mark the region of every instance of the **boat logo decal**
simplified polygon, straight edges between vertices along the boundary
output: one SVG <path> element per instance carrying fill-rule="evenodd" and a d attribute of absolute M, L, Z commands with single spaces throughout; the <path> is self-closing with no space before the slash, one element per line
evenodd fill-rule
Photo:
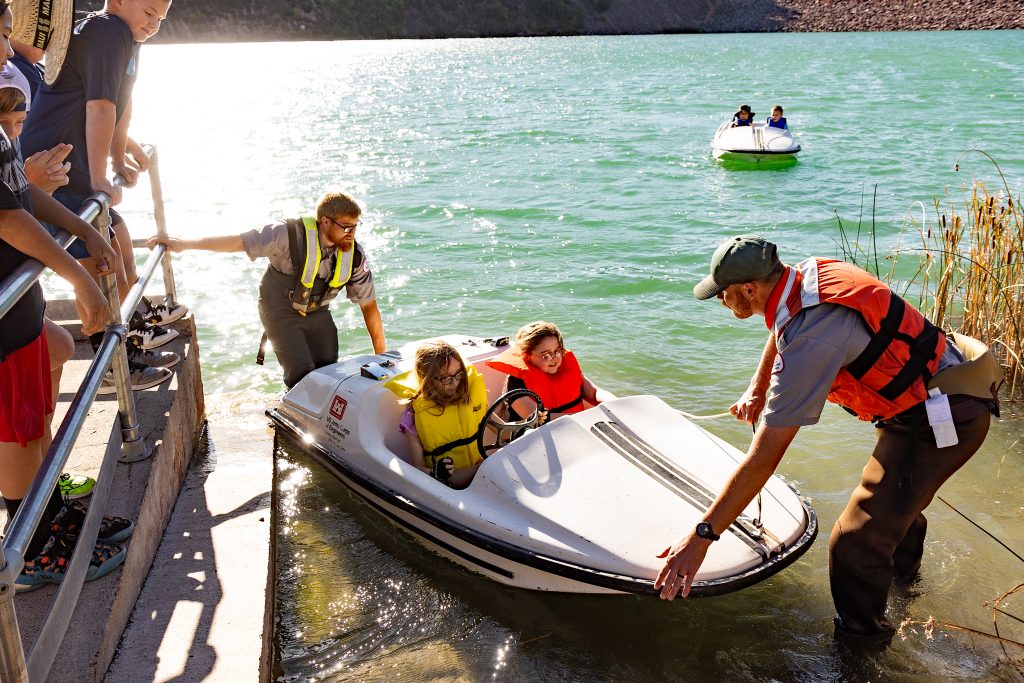
<path fill-rule="evenodd" d="M 344 414 L 347 407 L 347 401 L 339 396 L 335 395 L 330 408 L 331 415 L 339 420 L 343 419 Z"/>

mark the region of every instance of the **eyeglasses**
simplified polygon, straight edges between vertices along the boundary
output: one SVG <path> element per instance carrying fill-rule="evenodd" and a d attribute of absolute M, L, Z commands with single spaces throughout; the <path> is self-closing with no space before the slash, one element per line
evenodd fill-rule
<path fill-rule="evenodd" d="M 562 357 L 566 350 L 561 346 L 553 350 L 541 353 L 536 353 L 530 354 L 539 358 L 545 362 L 549 362 L 558 357 Z"/>
<path fill-rule="evenodd" d="M 342 230 L 345 234 L 349 234 L 354 233 L 358 226 L 359 222 L 348 224 L 344 224 L 340 223 L 336 220 L 330 217 L 325 217 L 325 219 L 329 221 L 335 225 Z"/>
<path fill-rule="evenodd" d="M 466 370 L 461 370 L 451 375 L 437 377 L 438 383 L 445 387 L 450 387 L 455 385 L 462 381 L 462 379 L 466 377 Z"/>

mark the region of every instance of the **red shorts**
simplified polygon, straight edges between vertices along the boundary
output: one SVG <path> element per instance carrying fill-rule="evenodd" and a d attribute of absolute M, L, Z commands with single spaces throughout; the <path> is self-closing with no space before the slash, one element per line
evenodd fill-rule
<path fill-rule="evenodd" d="M 35 340 L 7 356 L 0 364 L 0 442 L 17 443 L 24 447 L 30 442 L 41 438 L 44 433 L 46 417 L 52 410 L 52 400 L 50 364 L 45 328 Z"/>

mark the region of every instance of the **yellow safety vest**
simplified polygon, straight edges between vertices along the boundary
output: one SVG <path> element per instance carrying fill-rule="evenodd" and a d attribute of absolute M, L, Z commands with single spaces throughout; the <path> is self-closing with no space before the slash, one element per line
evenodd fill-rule
<path fill-rule="evenodd" d="M 412 406 L 415 426 L 423 449 L 427 466 L 432 468 L 437 461 L 445 457 L 452 457 L 455 470 L 473 466 L 482 460 L 476 438 L 480 425 L 488 406 L 484 378 L 471 364 L 466 367 L 469 386 L 469 402 L 446 406 L 443 410 L 421 395 L 412 400 Z M 392 379 L 386 386 L 398 395 L 404 397 L 412 396 L 420 386 L 413 370 Z"/>
<path fill-rule="evenodd" d="M 301 217 L 301 227 L 298 221 L 288 221 L 289 241 L 293 269 L 296 276 L 296 284 L 289 297 L 294 309 L 304 315 L 329 304 L 351 278 L 356 251 L 355 245 L 348 252 L 338 252 L 333 278 L 326 284 L 322 293 L 313 294 L 317 281 L 317 275 L 322 258 L 318 228 L 316 220 L 310 217 Z M 303 264 L 301 271 L 297 267 L 300 260 Z"/>

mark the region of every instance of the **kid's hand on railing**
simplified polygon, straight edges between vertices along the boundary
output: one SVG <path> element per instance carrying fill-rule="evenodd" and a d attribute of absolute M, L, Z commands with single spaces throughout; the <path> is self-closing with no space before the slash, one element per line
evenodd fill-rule
<path fill-rule="evenodd" d="M 143 173 L 148 171 L 150 166 L 150 159 L 143 149 L 141 145 L 131 138 L 128 137 L 126 151 L 128 156 L 138 170 Z"/>
<path fill-rule="evenodd" d="M 96 266 L 97 271 L 102 274 L 111 273 L 117 256 L 110 244 L 107 243 L 98 232 L 92 230 L 84 240 L 85 246 Z"/>
<path fill-rule="evenodd" d="M 82 332 L 87 335 L 103 331 L 105 325 L 109 319 L 109 309 L 105 298 L 99 288 L 89 275 L 82 269 L 83 277 L 73 284 L 75 293 L 75 301 L 78 314 L 82 324 Z"/>
<path fill-rule="evenodd" d="M 102 192 L 106 194 L 110 197 L 110 206 L 115 206 L 120 203 L 123 197 L 121 188 L 113 185 L 113 183 L 104 178 L 98 181 L 93 181 L 92 186 L 93 192 Z"/>
<path fill-rule="evenodd" d="M 115 174 L 121 175 L 124 180 L 124 185 L 130 188 L 134 187 L 137 182 L 139 174 L 139 168 L 133 159 L 126 155 L 125 159 L 112 163 L 112 169 Z"/>
<path fill-rule="evenodd" d="M 69 180 L 68 173 L 71 167 L 70 162 L 63 161 L 73 148 L 72 145 L 62 143 L 50 149 L 38 152 L 26 159 L 24 165 L 28 182 L 50 195 L 56 189 L 68 184 Z"/>

